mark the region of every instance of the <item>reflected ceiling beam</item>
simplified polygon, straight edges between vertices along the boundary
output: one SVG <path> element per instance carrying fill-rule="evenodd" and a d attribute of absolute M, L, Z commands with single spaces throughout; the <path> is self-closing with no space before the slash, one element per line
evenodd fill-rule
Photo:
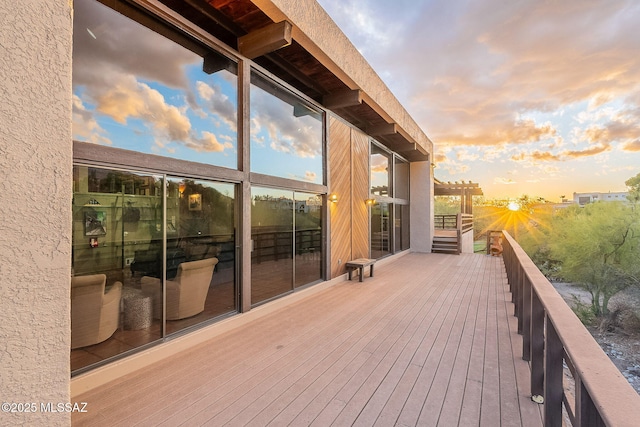
<path fill-rule="evenodd" d="M 238 38 L 238 49 L 241 54 L 250 59 L 253 59 L 258 57 L 275 51 L 279 49 L 290 45 L 292 41 L 292 24 L 287 21 L 282 21 L 277 23 L 271 24 Z"/>
<path fill-rule="evenodd" d="M 362 91 L 358 89 L 354 90 L 349 90 L 338 92 L 323 96 L 322 103 L 326 108 L 330 109 L 334 109 L 350 107 L 356 106 L 362 104 Z"/>
<path fill-rule="evenodd" d="M 215 73 L 224 69 L 231 70 L 237 67 L 235 63 L 231 61 L 227 58 L 219 54 L 215 53 L 209 53 L 204 56 L 203 61 L 203 72 L 210 74 Z"/>

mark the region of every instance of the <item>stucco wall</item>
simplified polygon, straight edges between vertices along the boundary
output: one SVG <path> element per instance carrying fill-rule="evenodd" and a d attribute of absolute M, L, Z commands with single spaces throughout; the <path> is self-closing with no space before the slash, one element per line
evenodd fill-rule
<path fill-rule="evenodd" d="M 69 413 L 43 413 L 40 403 L 69 403 L 69 358 L 70 336 L 69 301 L 72 176 L 71 91 L 72 16 L 71 1 L 28 0 L 0 2 L 0 91 L 0 256 L 0 401 L 21 404 L 13 409 L 25 411 L 24 404 L 37 404 L 29 407 L 36 413 L 14 413 L 0 412 L 0 425 L 70 425 Z"/>
<path fill-rule="evenodd" d="M 431 252 L 431 248 L 434 234 L 434 223 L 433 202 L 434 198 L 433 173 L 433 169 L 430 162 L 411 162 L 410 167 L 410 227 L 411 233 L 410 240 L 411 250 L 415 252 L 422 252 L 426 253 Z"/>
<path fill-rule="evenodd" d="M 474 232 L 472 228 L 471 230 L 463 234 L 462 235 L 461 248 L 461 252 L 464 253 L 474 253 Z"/>

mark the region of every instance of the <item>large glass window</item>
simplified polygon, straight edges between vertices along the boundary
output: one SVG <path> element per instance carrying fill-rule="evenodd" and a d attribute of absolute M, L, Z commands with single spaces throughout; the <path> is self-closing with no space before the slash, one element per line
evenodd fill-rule
<path fill-rule="evenodd" d="M 299 287 L 322 279 L 322 195 L 295 192 L 295 246 L 296 250 L 295 263 L 295 287 Z"/>
<path fill-rule="evenodd" d="M 322 195 L 303 193 L 286 190 L 252 187 L 252 228 L 251 232 L 252 244 L 252 304 L 258 304 L 291 291 L 296 288 L 322 279 Z"/>
<path fill-rule="evenodd" d="M 391 183 L 391 176 L 390 171 L 391 159 L 391 155 L 383 150 L 375 144 L 371 144 L 371 194 L 381 196 L 391 197 L 393 195 L 390 193 Z"/>
<path fill-rule="evenodd" d="M 319 184 L 323 184 L 323 116 L 321 112 L 291 93 L 254 72 L 251 77 L 251 115 L 251 171 L 263 174 Z"/>
<path fill-rule="evenodd" d="M 72 338 L 71 365 L 72 371 L 79 369 L 159 339 L 163 336 L 161 320 L 152 318 L 151 299 L 143 294 L 139 284 L 135 285 L 133 277 L 136 255 L 152 250 L 160 240 L 163 230 L 163 180 L 161 176 L 77 166 L 74 170 L 73 224 L 72 242 L 71 315 Z M 161 252 L 157 252 L 155 256 L 148 260 L 149 270 L 162 269 Z"/>
<path fill-rule="evenodd" d="M 146 17 L 136 17 L 147 23 L 154 31 L 93 0 L 74 0 L 73 79 L 73 138 L 81 141 L 231 168 L 237 168 L 237 64 L 201 44 Z"/>
<path fill-rule="evenodd" d="M 394 196 L 396 198 L 409 200 L 409 184 L 410 178 L 409 173 L 409 163 L 403 160 L 396 156 L 394 159 L 394 177 L 395 175 Z"/>
<path fill-rule="evenodd" d="M 394 221 L 394 239 L 395 243 L 394 247 L 396 252 L 409 249 L 410 248 L 409 217 L 409 211 L 410 213 L 409 205 L 401 204 L 395 204 Z"/>
<path fill-rule="evenodd" d="M 375 201 L 370 210 L 370 231 L 371 257 L 378 258 L 403 250 L 409 249 L 410 245 L 409 240 L 409 206 L 410 164 L 396 154 L 388 151 L 372 141 L 371 145 L 370 174 L 370 181 L 371 185 L 370 192 Z"/>
<path fill-rule="evenodd" d="M 168 189 L 166 228 L 167 232 L 166 245 L 166 323 L 166 332 L 168 334 L 236 310 L 235 272 L 235 189 L 233 184 L 168 177 L 167 182 Z"/>
<path fill-rule="evenodd" d="M 251 230 L 252 246 L 252 271 L 251 298 L 252 304 L 256 304 L 293 290 L 293 222 L 294 200 L 292 191 L 252 187 L 252 194 Z"/>
<path fill-rule="evenodd" d="M 235 259 L 235 186 L 230 184 L 84 166 L 74 166 L 72 277 L 71 281 L 72 335 L 71 370 L 75 371 L 145 345 L 188 327 L 236 310 Z"/>

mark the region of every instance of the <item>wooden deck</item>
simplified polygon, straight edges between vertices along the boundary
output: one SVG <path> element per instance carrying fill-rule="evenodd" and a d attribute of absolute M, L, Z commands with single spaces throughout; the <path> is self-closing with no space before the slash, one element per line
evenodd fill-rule
<path fill-rule="evenodd" d="M 73 415 L 73 425 L 211 426 L 282 425 L 439 426 L 541 426 L 541 407 L 530 401 L 528 390 L 528 364 L 520 359 L 521 345 L 501 258 L 482 255 L 407 254 L 394 261 L 377 267 L 375 276 L 362 282 L 345 282 L 265 315 L 257 321 L 238 327 L 195 348 L 74 398 L 75 402 L 88 402 L 87 413 Z"/>

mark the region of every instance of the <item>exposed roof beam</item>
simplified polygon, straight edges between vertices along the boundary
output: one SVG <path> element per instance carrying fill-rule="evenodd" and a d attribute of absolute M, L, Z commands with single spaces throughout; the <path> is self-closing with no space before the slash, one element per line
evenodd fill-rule
<path fill-rule="evenodd" d="M 283 47 L 290 45 L 292 41 L 292 24 L 287 21 L 282 21 L 277 23 L 271 24 L 238 38 L 238 49 L 240 53 L 250 59 L 256 58 L 265 54 L 273 52 Z"/>
<path fill-rule="evenodd" d="M 369 135 L 374 137 L 378 136 L 391 135 L 397 133 L 398 131 L 396 123 L 384 123 L 384 124 L 367 127 L 366 131 Z"/>
<path fill-rule="evenodd" d="M 350 107 L 356 106 L 362 104 L 362 92 L 358 89 L 354 90 L 349 90 L 330 94 L 324 96 L 322 100 L 322 104 L 329 109 L 334 109 Z"/>

